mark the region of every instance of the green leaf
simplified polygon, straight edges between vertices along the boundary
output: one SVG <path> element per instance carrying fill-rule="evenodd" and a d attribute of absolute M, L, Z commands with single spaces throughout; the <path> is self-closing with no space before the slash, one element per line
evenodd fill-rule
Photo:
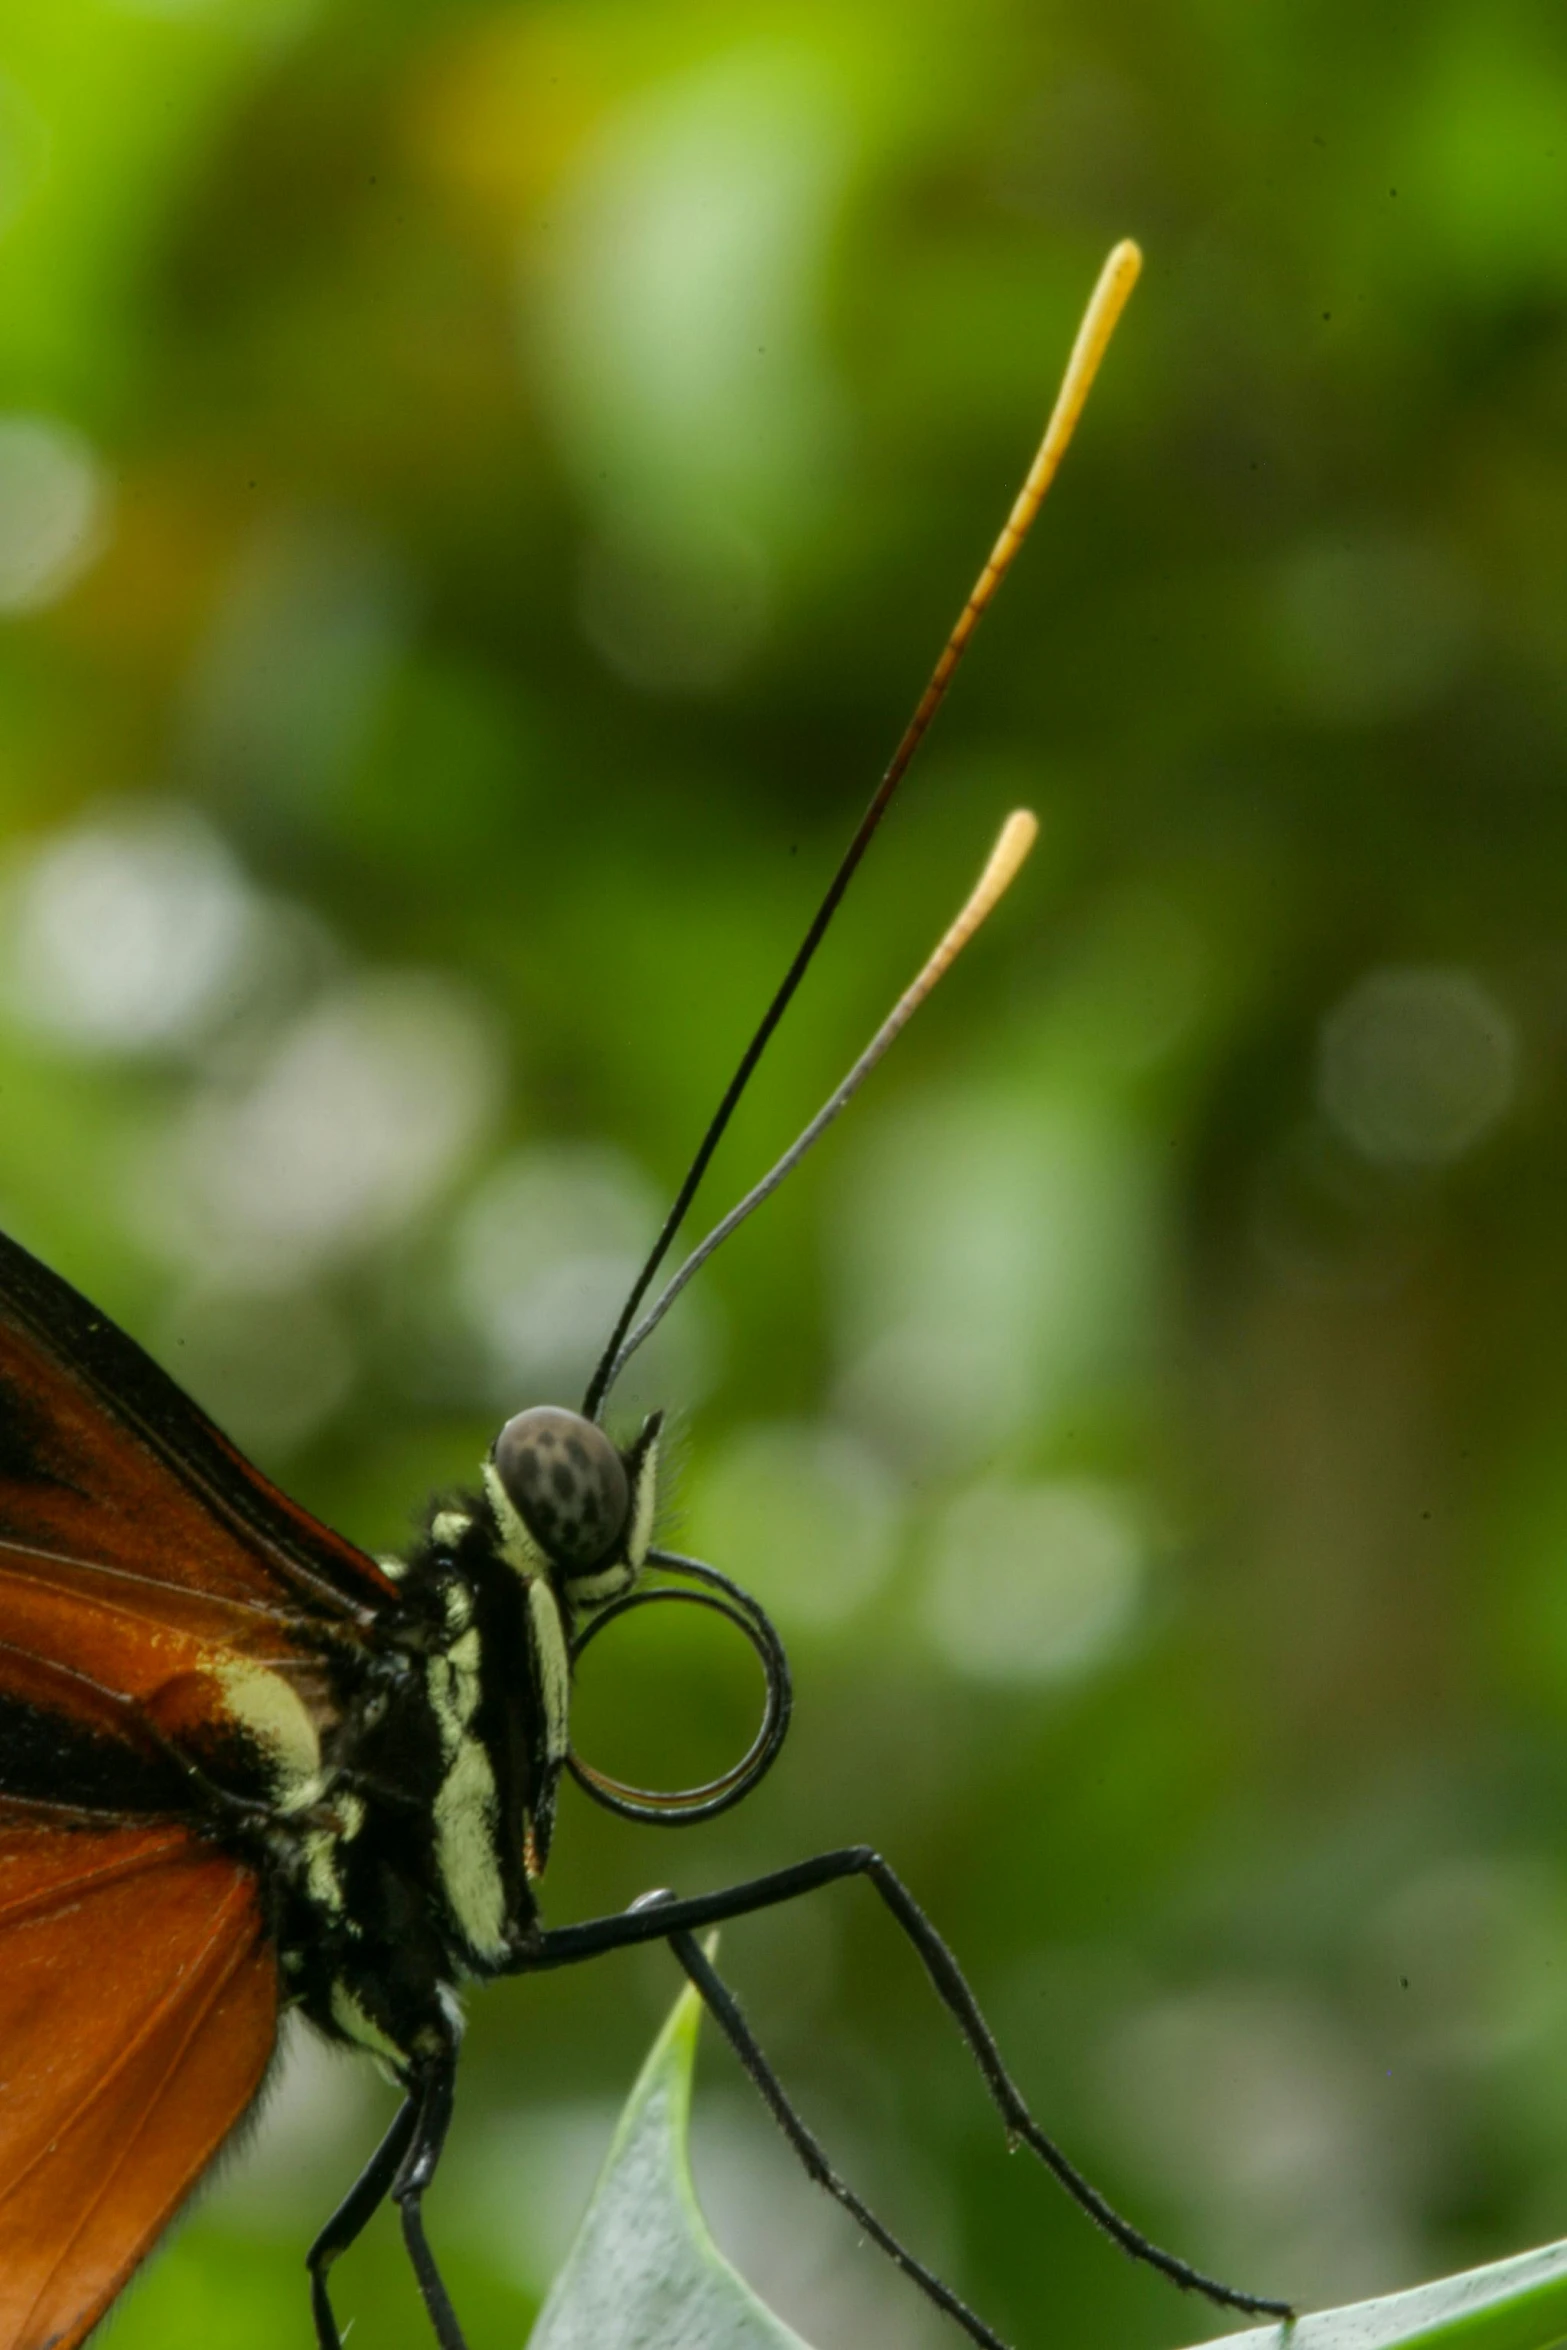
<path fill-rule="evenodd" d="M 1421 2350 L 1553 2350 L 1567 2339 L 1567 2243 L 1558 2243 L 1387 2297 L 1303 2317 L 1291 2327 L 1272 2326 L 1223 2337 L 1223 2350 L 1394 2350 L 1394 2346 L 1419 2345 Z"/>
<path fill-rule="evenodd" d="M 687 2132 L 701 2003 L 689 1988 L 675 2006 L 631 2093 L 582 2226 L 530 2337 L 529 2350 L 809 2350 L 798 2335 L 771 2314 L 717 2249 L 698 2206 L 687 2155 Z"/>

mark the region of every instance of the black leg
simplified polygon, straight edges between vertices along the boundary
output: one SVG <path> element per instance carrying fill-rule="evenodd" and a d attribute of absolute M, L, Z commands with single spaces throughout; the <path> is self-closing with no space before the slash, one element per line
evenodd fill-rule
<path fill-rule="evenodd" d="M 399 2209 L 407 2250 L 440 2350 L 467 2350 L 461 2329 L 425 2236 L 421 2208 L 423 2196 L 435 2173 L 453 2113 L 457 2045 L 449 2038 L 440 2054 L 428 2063 L 417 2084 L 413 2104 L 415 2120 L 390 2192 Z"/>
<path fill-rule="evenodd" d="M 1286 2319 L 1294 2315 L 1288 2303 L 1246 2293 L 1209 2277 L 1152 2242 L 1122 2217 L 1039 2127 L 1003 2063 L 997 2044 L 951 1951 L 892 1869 L 871 1847 L 856 1846 L 829 1853 L 732 1888 L 691 1898 L 650 1900 L 621 1913 L 544 1933 L 530 1950 L 519 1955 L 516 1972 L 570 1964 L 628 1945 L 683 1935 L 785 1902 L 842 1878 L 866 1876 L 920 1956 L 937 1994 L 953 2017 L 1011 2137 L 1029 2147 L 1066 2190 L 1126 2253 L 1158 2270 L 1181 2288 L 1197 2291 L 1219 2306 Z"/>
<path fill-rule="evenodd" d="M 863 2230 L 930 2299 L 957 2322 L 983 2350 L 1006 2350 L 1006 2344 L 948 2286 L 904 2247 L 833 2168 L 818 2140 L 800 2117 L 752 2033 L 734 1997 L 690 1934 L 680 1932 L 669 1937 L 673 1950 L 811 2178 L 848 2210 Z"/>
<path fill-rule="evenodd" d="M 310 2248 L 307 2261 L 318 2350 L 341 2350 L 341 2339 L 330 2304 L 326 2277 L 334 2260 L 356 2239 L 390 2190 L 413 2137 L 417 2110 L 415 2098 L 406 2099 L 358 2180 Z"/>

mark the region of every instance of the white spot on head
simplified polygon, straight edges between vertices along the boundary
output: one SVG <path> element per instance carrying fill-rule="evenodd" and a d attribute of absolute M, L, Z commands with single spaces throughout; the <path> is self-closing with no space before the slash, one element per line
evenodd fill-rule
<path fill-rule="evenodd" d="M 627 1556 L 633 1571 L 640 1571 L 651 1545 L 657 1506 L 657 1481 L 660 1441 L 656 1435 L 647 1445 L 638 1467 L 627 1542 Z"/>
<path fill-rule="evenodd" d="M 563 1762 L 569 1748 L 569 1711 L 570 1669 L 569 1654 L 559 1609 L 551 1587 L 541 1577 L 528 1585 L 530 1623 L 546 1722 L 546 1751 L 550 1762 Z"/>
<path fill-rule="evenodd" d="M 486 1462 L 483 1472 L 485 1491 L 495 1515 L 502 1556 L 507 1564 L 526 1581 L 530 1582 L 546 1572 L 548 1561 L 506 1491 L 492 1462 Z"/>
<path fill-rule="evenodd" d="M 621 1560 L 602 1570 L 582 1576 L 571 1576 L 569 1583 L 569 1596 L 573 1605 L 594 1605 L 627 1591 L 636 1580 L 637 1570 L 628 1560 Z"/>

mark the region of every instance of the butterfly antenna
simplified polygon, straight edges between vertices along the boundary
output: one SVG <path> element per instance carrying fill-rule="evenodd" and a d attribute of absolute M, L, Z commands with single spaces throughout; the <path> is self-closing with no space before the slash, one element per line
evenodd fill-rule
<path fill-rule="evenodd" d="M 1134 241 L 1122 240 L 1109 254 L 1085 311 L 1042 442 L 1000 534 L 944 646 L 927 685 L 795 955 L 738 1064 L 685 1175 L 652 1248 L 631 1289 L 588 1386 L 583 1405 L 584 1416 L 597 1419 L 638 1308 L 667 1253 L 756 1066 L 811 963 L 844 894 L 945 695 L 974 630 L 1018 552 L 1065 454 L 1114 330 L 1142 266 L 1142 255 Z"/>
<path fill-rule="evenodd" d="M 606 1393 L 627 1363 L 660 1322 L 682 1290 L 720 1246 L 787 1178 L 848 1104 L 898 1036 L 1005 894 L 1033 847 L 1038 831 L 1037 819 L 1030 811 L 1016 811 L 1007 818 L 983 871 L 964 906 L 841 1083 L 783 1156 L 687 1257 L 647 1313 L 622 1344 L 612 1362 L 605 1384 Z"/>

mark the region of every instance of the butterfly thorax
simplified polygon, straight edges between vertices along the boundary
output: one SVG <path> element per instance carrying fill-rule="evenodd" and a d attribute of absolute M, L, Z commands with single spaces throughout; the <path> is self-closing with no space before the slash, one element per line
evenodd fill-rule
<path fill-rule="evenodd" d="M 369 2047 L 397 2069 L 452 2024 L 458 1986 L 514 1964 L 538 1928 L 534 1884 L 548 1860 L 558 1780 L 569 1752 L 570 1637 L 575 1622 L 630 1589 L 646 1559 L 656 1503 L 657 1418 L 623 1455 L 579 1416 L 540 1406 L 507 1422 L 485 1466 L 482 1491 L 438 1503 L 407 1559 L 380 1562 L 398 1597 L 345 1662 L 346 1682 L 312 1753 L 274 1748 L 264 1836 L 288 1994 L 329 2034 Z"/>
<path fill-rule="evenodd" d="M 524 1577 L 506 1558 L 494 1510 L 482 1494 L 443 1505 L 407 1559 L 382 1562 L 400 1592 L 322 1744 L 319 1781 L 275 1809 L 266 1830 L 269 1878 L 278 1904 L 281 1963 L 288 1992 L 327 2033 L 371 2048 L 396 2066 L 406 2060 L 463 1981 L 500 1971 L 525 1945 L 537 1922 L 532 1882 L 543 1871 L 566 1740 L 567 1642 L 561 1607 L 548 1573 Z"/>

